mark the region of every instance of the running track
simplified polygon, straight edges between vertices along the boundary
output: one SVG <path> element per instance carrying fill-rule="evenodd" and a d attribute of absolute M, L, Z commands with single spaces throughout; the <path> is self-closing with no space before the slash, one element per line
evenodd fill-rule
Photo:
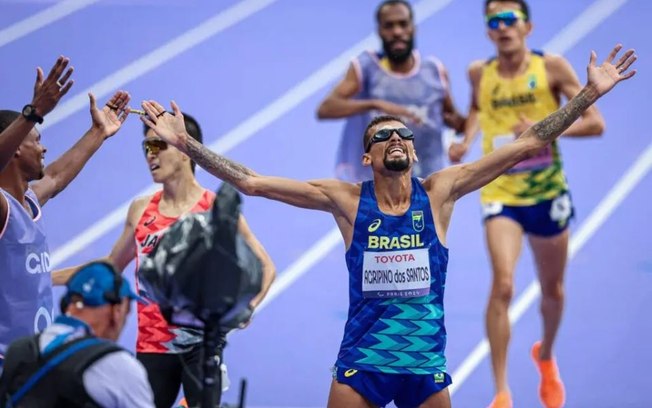
<path fill-rule="evenodd" d="M 331 176 L 342 121 L 316 122 L 316 106 L 344 70 L 347 59 L 358 47 L 376 46 L 372 14 L 376 1 L 314 0 L 194 0 L 16 1 L 0 0 L 0 77 L 3 85 L 1 107 L 18 110 L 30 99 L 35 66 L 49 67 L 59 53 L 72 58 L 76 85 L 44 123 L 43 133 L 49 162 L 74 143 L 90 123 L 85 93 L 92 89 L 103 102 L 114 89 L 128 89 L 136 103 L 148 97 L 164 102 L 173 98 L 201 122 L 207 143 L 261 173 L 307 179 Z M 651 231 L 652 141 L 644 118 L 649 116 L 651 10 L 645 0 L 553 0 L 532 3 L 535 26 L 529 46 L 565 53 L 583 82 L 590 48 L 603 58 L 617 41 L 637 49 L 639 75 L 597 103 L 608 124 L 602 139 L 562 140 L 561 145 L 577 211 L 572 229 L 574 243 L 567 278 L 567 307 L 556 350 L 568 391 L 568 407 L 652 407 L 650 392 L 652 283 Z M 248 407 L 325 407 L 330 377 L 347 311 L 347 291 L 342 249 L 329 216 L 249 197 L 243 209 L 253 229 L 271 254 L 279 271 L 278 286 L 249 329 L 232 335 L 225 355 L 233 383 L 245 376 L 249 382 Z M 73 265 L 107 254 L 122 228 L 125 204 L 152 184 L 140 150 L 141 124 L 132 117 L 121 132 L 103 146 L 72 185 L 45 208 L 54 268 Z M 459 201 L 447 239 L 451 253 L 446 298 L 449 370 L 454 374 L 454 407 L 484 407 L 493 396 L 489 365 L 481 343 L 484 333 L 483 312 L 490 276 L 481 227 L 477 193 Z M 465 70 L 471 60 L 491 56 L 492 49 L 483 28 L 480 2 L 461 0 L 422 0 L 416 8 L 420 22 L 416 41 L 422 53 L 438 55 L 449 68 L 456 105 L 466 110 L 469 92 Z M 527 290 L 535 275 L 527 248 L 517 269 L 515 319 L 508 366 L 516 407 L 539 407 L 536 395 L 537 375 L 529 359 L 529 348 L 540 332 L 536 292 Z M 131 318 L 120 343 L 131 349 L 135 339 L 135 315 Z M 212 190 L 220 184 L 201 170 L 197 177 Z M 237 387 L 231 387 L 224 400 L 236 401 Z M 477 142 L 468 159 L 480 156 Z M 132 278 L 133 264 L 126 272 Z"/>

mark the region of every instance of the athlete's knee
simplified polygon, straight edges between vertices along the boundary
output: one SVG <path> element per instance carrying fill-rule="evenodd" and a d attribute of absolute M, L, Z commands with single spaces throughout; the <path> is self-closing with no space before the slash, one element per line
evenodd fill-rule
<path fill-rule="evenodd" d="M 494 280 L 492 288 L 491 297 L 493 302 L 498 302 L 502 304 L 509 304 L 513 297 L 514 293 L 514 289 L 513 280 L 504 278 L 506 279 L 500 279 Z"/>
<path fill-rule="evenodd" d="M 541 286 L 542 298 L 543 300 L 547 300 L 560 301 L 564 299 L 564 292 L 563 283 L 560 281 L 555 281 L 553 282 L 541 282 Z"/>

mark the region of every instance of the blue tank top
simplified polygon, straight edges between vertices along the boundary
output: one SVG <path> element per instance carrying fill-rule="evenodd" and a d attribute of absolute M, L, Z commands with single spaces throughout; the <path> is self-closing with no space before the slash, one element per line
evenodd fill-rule
<path fill-rule="evenodd" d="M 0 188 L 0 191 L 8 204 L 8 213 L 5 228 L 0 233 L 0 272 L 2 280 L 0 287 L 0 354 L 14 340 L 20 337 L 32 335 L 43 330 L 52 323 L 53 311 L 53 297 L 49 263 L 50 257 L 42 219 L 42 212 L 36 196 L 32 190 L 27 190 L 25 198 L 31 209 L 31 214 L 9 193 Z"/>
<path fill-rule="evenodd" d="M 413 176 L 424 178 L 430 174 L 443 168 L 445 163 L 443 143 L 443 101 L 448 92 L 448 85 L 443 75 L 443 64 L 434 58 L 421 59 L 418 52 L 414 51 L 415 65 L 411 72 L 403 75 L 390 72 L 383 65 L 383 55 L 368 51 L 358 56 L 352 63 L 356 70 L 361 84 L 361 90 L 356 99 L 381 99 L 407 107 L 423 119 L 424 124 L 418 125 L 405 119 L 408 126 L 415 134 L 415 147 L 419 161 L 413 164 Z M 362 165 L 363 145 L 363 135 L 367 125 L 373 117 L 383 114 L 383 112 L 371 111 L 347 118 L 338 150 L 336 173 L 337 177 L 346 181 L 355 182 L 373 179 L 371 169 Z"/>
<path fill-rule="evenodd" d="M 348 267 L 350 304 L 347 322 L 336 366 L 340 368 L 398 374 L 434 374 L 446 372 L 444 311 L 443 302 L 448 255 L 448 250 L 438 241 L 428 197 L 418 178 L 412 178 L 411 206 L 403 216 L 384 215 L 378 208 L 373 181 L 363 182 L 352 242 L 345 258 Z"/>

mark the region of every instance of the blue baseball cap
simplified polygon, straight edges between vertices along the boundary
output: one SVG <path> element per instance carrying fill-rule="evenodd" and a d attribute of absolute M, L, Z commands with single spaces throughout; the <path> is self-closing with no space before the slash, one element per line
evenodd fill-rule
<path fill-rule="evenodd" d="M 110 263 L 103 261 L 93 261 L 81 267 L 68 281 L 66 285 L 67 291 L 62 300 L 62 309 L 65 309 L 69 303 L 72 296 L 77 295 L 81 297 L 84 304 L 93 307 L 119 303 L 125 298 L 132 299 L 142 303 L 147 303 L 145 300 L 132 291 L 130 284 Z"/>

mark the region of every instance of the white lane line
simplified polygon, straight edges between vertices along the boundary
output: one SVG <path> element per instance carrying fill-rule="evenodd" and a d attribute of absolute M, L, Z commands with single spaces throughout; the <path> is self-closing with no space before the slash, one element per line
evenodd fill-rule
<path fill-rule="evenodd" d="M 47 121 L 39 128 L 43 130 L 60 122 L 80 110 L 88 107 L 88 93 L 93 92 L 98 99 L 113 93 L 122 86 L 157 68 L 161 65 L 182 53 L 196 46 L 279 0 L 245 0 L 237 3 L 228 9 L 222 11 L 195 27 L 176 37 L 165 44 L 136 60 L 66 100 L 47 116 Z"/>
<path fill-rule="evenodd" d="M 46 26 L 92 4 L 99 0 L 65 0 L 51 6 L 4 29 L 0 30 L 0 47 L 4 46 Z"/>
<path fill-rule="evenodd" d="M 542 47 L 547 51 L 564 54 L 568 51 L 613 13 L 625 4 L 628 0 L 598 0 L 592 4 Z M 486 336 L 479 342 L 453 373 L 454 382 L 449 388 L 451 395 L 455 393 L 488 354 L 490 350 Z M 509 310 L 509 316 L 511 324 L 515 323 L 540 295 L 540 291 L 537 281 L 533 281 L 516 300 Z M 569 250 L 569 262 L 574 255 L 576 250 L 587 240 L 577 241 L 584 228 L 590 216 L 571 239 Z M 592 230 L 591 235 L 596 232 Z"/>
<path fill-rule="evenodd" d="M 376 34 L 372 33 L 362 40 L 335 58 L 264 108 L 254 114 L 213 143 L 208 146 L 211 150 L 223 154 L 248 139 L 271 123 L 303 102 L 329 83 L 341 76 L 352 57 L 367 49 L 375 47 L 378 40 Z M 90 245 L 105 234 L 124 222 L 130 203 L 135 197 L 150 194 L 160 188 L 155 185 L 151 185 L 114 210 L 56 249 L 52 254 L 51 265 L 53 269 Z M 420 23 L 430 17 L 454 0 L 424 0 L 415 5 L 416 22 Z M 86 90 L 81 95 L 85 107 L 87 102 Z M 52 122 L 49 116 L 48 121 Z"/>
<path fill-rule="evenodd" d="M 598 230 L 652 168 L 652 143 L 601 201 L 572 237 L 569 246 L 569 262 Z M 488 341 L 486 337 L 481 340 L 467 357 L 453 373 L 454 383 L 450 388 L 451 395 L 458 390 L 487 355 L 490 350 Z M 534 279 L 509 309 L 509 318 L 511 325 L 515 324 L 540 296 L 540 289 L 538 281 Z"/>
<path fill-rule="evenodd" d="M 332 251 L 338 244 L 343 246 L 343 242 L 338 228 L 336 226 L 320 239 L 299 258 L 282 272 L 271 287 L 265 298 L 257 308 L 256 313 L 260 312 L 264 308 L 277 297 L 288 288 L 300 277 L 322 260 L 324 256 Z"/>

